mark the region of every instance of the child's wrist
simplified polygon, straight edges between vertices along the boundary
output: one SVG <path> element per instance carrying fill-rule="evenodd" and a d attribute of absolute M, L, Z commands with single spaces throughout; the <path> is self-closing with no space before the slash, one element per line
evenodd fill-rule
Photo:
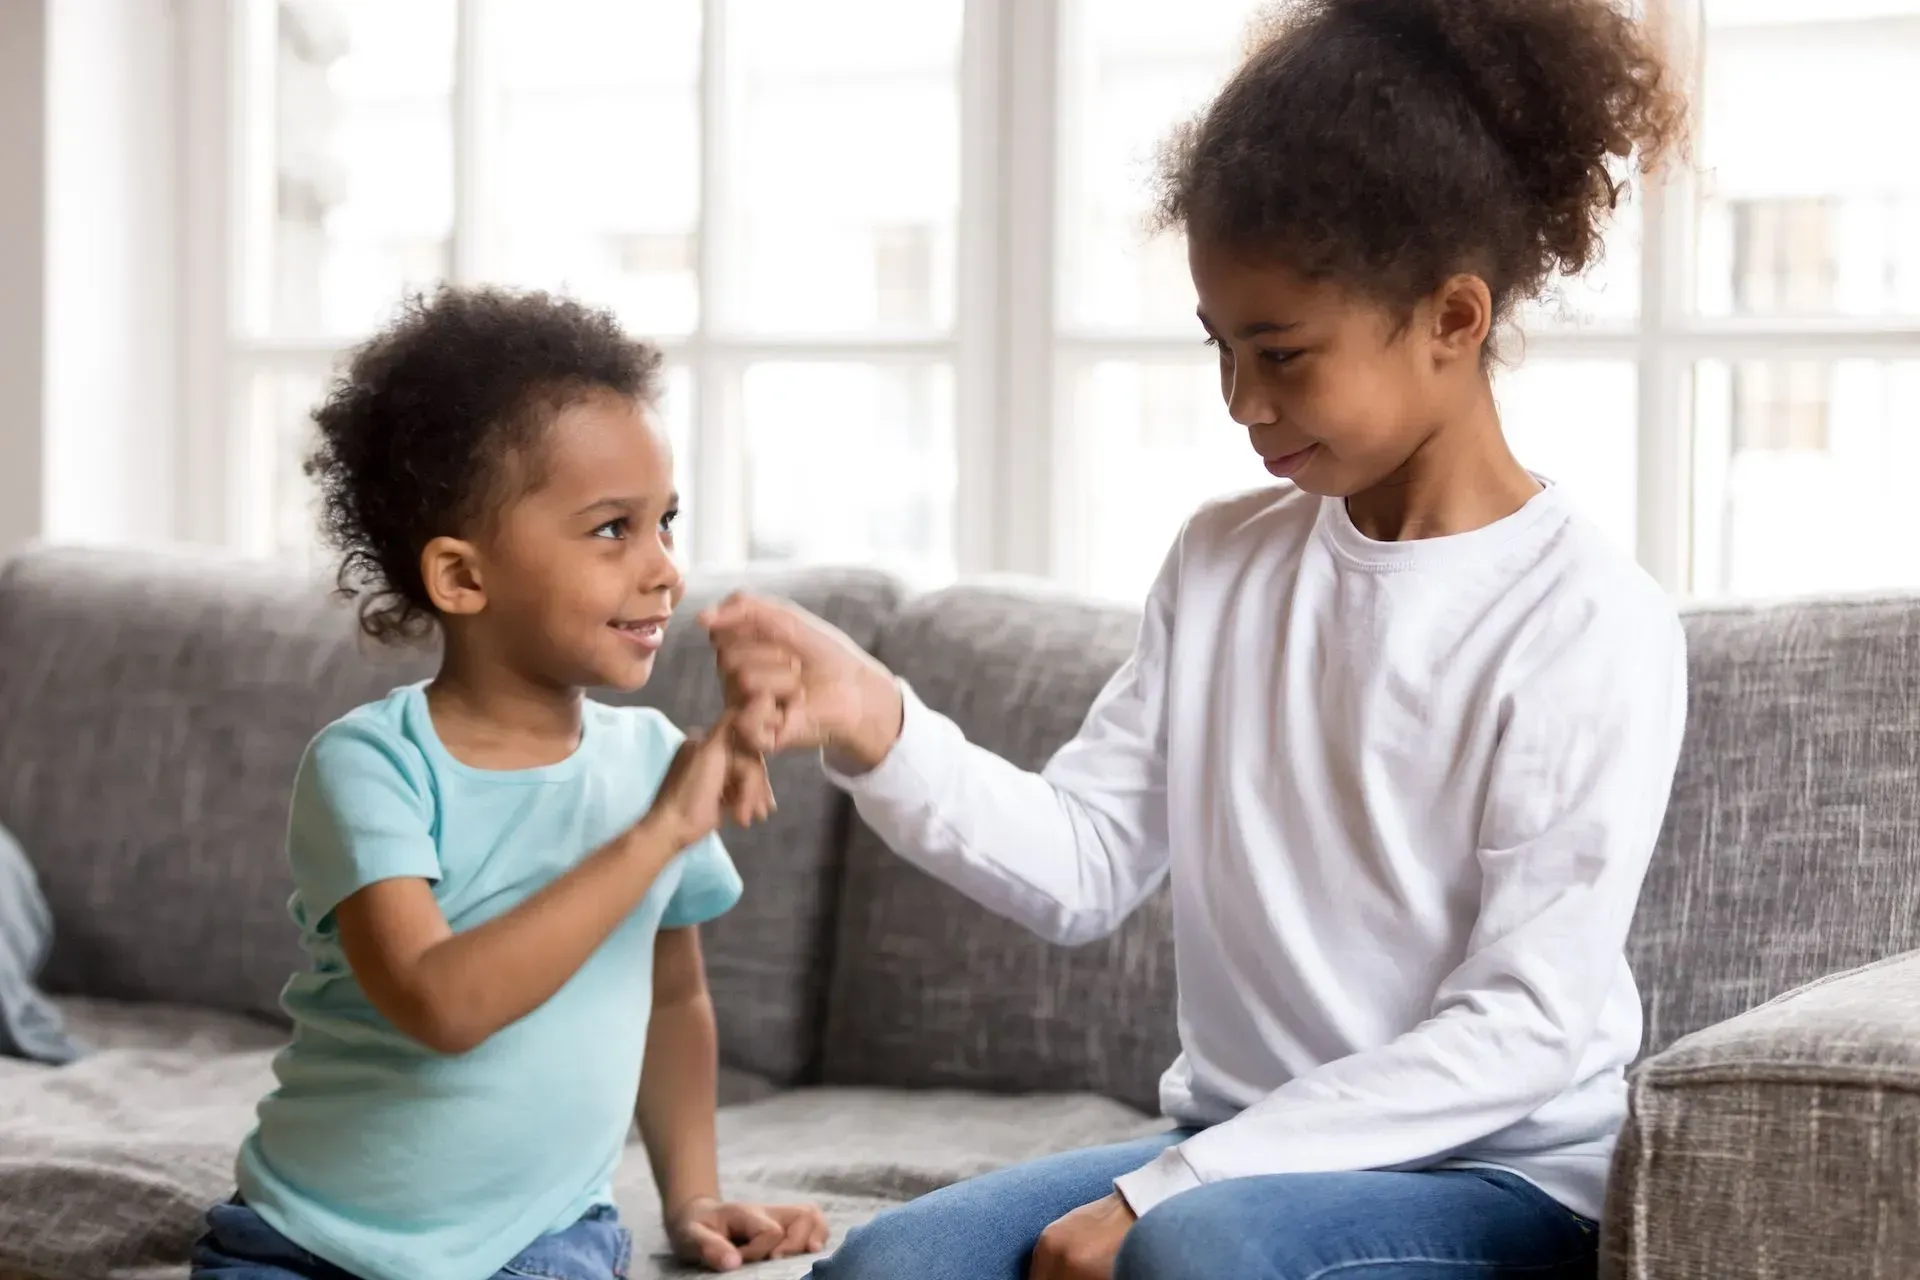
<path fill-rule="evenodd" d="M 862 714 L 847 734 L 836 737 L 831 747 L 834 756 L 858 767 L 850 772 L 864 773 L 880 766 L 890 753 L 900 737 L 904 718 L 904 699 L 897 680 L 890 672 L 880 669 L 870 673 L 871 688 L 860 700 Z"/>
<path fill-rule="evenodd" d="M 665 860 L 676 856 L 698 840 L 698 836 L 669 807 L 656 804 L 626 835 L 629 852 L 641 857 L 650 857 Z"/>

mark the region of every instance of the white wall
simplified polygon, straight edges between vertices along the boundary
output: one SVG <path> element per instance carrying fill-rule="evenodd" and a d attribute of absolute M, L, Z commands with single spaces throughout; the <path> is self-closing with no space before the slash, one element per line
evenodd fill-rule
<path fill-rule="evenodd" d="M 176 533 L 179 319 L 178 310 L 177 57 L 175 7 L 167 0 L 50 0 L 48 19 L 45 415 L 43 526 L 51 541 L 137 544 L 169 539 Z"/>
<path fill-rule="evenodd" d="M 45 189 L 47 0 L 7 0 L 0 4 L 0 557 L 43 531 L 42 479 L 43 351 L 45 212 Z"/>

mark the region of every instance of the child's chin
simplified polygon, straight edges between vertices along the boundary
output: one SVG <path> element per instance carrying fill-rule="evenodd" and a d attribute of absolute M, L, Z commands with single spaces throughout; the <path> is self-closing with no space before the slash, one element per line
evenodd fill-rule
<path fill-rule="evenodd" d="M 642 659 L 626 661 L 614 668 L 601 671 L 599 685 L 621 693 L 631 693 L 645 686 L 653 674 L 656 663 L 654 656 Z"/>

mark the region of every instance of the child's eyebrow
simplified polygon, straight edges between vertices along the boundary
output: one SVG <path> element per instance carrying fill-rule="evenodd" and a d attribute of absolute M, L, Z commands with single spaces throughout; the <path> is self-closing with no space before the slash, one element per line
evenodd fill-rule
<path fill-rule="evenodd" d="M 634 497 L 603 497 L 580 509 L 575 515 L 579 517 L 601 512 L 628 513 L 646 509 L 650 504 L 646 499 Z M 680 505 L 680 496 L 677 491 L 668 494 L 663 509 L 671 511 Z"/>
<path fill-rule="evenodd" d="M 1259 321 L 1243 326 L 1237 335 L 1243 340 L 1265 335 L 1284 333 L 1299 327 L 1299 322 L 1285 322 Z M 1196 312 L 1197 317 L 1205 329 L 1210 333 L 1216 332 L 1212 323 L 1203 312 Z"/>

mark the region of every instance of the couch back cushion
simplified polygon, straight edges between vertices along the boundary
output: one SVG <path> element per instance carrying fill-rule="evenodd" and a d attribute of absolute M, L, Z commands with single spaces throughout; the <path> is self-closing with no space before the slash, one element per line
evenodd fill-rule
<path fill-rule="evenodd" d="M 856 821 L 847 856 L 823 1064 L 828 1082 L 1013 1091 L 1091 1090 L 1154 1110 L 1158 1078 L 1177 1052 L 1173 958 L 1168 895 L 1158 892 L 1112 938 L 1075 949 L 1058 949 L 982 908 L 891 855 L 872 832 Z M 1077 731 L 1095 695 L 1132 649 L 1139 614 L 1023 589 L 963 586 L 910 602 L 882 633 L 878 653 L 932 707 L 954 718 L 971 740 L 1025 767 L 1038 768 Z"/>
<path fill-rule="evenodd" d="M 55 942 L 43 980 L 55 991 L 132 1000 L 158 1000 L 278 1016 L 278 991 L 302 960 L 286 906 L 291 887 L 283 855 L 289 790 L 299 758 L 314 732 L 345 711 L 432 671 L 432 655 L 384 651 L 359 638 L 350 612 L 316 583 L 280 568 L 200 557 L 55 550 L 29 553 L 0 572 L 0 814 L 35 862 L 55 919 Z M 781 805 L 776 821 L 728 840 L 749 889 L 741 907 L 707 929 L 708 958 L 727 1058 L 732 1064 L 780 1078 L 796 1077 L 816 1053 L 831 904 L 847 808 L 806 760 L 777 764 Z M 714 581 L 692 594 L 645 696 L 683 723 L 705 723 L 720 699 L 710 657 L 689 612 L 733 582 Z M 821 572 L 764 577 L 754 583 L 793 596 L 869 643 L 899 594 L 892 581 L 876 574 Z"/>
<path fill-rule="evenodd" d="M 1692 611 L 1686 619 L 1690 660 L 1690 711 L 1686 740 L 1663 833 L 1636 916 L 1629 954 L 1647 1012 L 1648 1053 L 1821 975 L 1920 947 L 1920 598 L 1812 602 Z"/>

